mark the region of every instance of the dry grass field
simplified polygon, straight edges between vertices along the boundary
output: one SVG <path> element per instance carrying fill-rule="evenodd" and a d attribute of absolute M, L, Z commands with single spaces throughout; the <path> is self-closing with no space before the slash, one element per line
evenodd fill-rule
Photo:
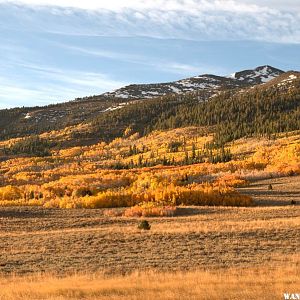
<path fill-rule="evenodd" d="M 279 206 L 290 205 L 292 200 L 296 201 L 296 203 L 300 204 L 300 176 L 295 176 L 293 177 L 286 177 L 271 179 L 267 179 L 258 181 L 253 183 L 248 187 L 239 189 L 241 193 L 250 195 L 256 201 L 259 206 Z M 272 190 L 267 189 L 271 183 Z"/>
<path fill-rule="evenodd" d="M 82 274 L 69 276 L 62 278 L 46 275 L 40 275 L 14 278 L 16 277 L 11 277 L 0 280 L 0 300 L 21 300 L 44 299 L 52 300 L 73 299 L 86 299 L 116 300 L 133 299 L 138 300 L 142 299 L 149 300 L 181 300 L 186 299 L 190 300 L 213 299 L 284 299 L 284 293 L 294 293 L 299 292 L 300 281 L 299 274 L 299 260 L 297 265 L 278 268 L 270 266 L 257 269 L 253 268 L 249 270 L 243 269 L 232 269 L 213 272 L 203 271 L 172 273 L 163 273 L 151 272 L 141 273 L 135 272 L 129 275 L 123 276 L 118 275 L 113 277 L 105 276 L 101 274 L 86 275 Z"/>
<path fill-rule="evenodd" d="M 102 209 L 89 210 L 79 209 L 70 210 L 50 209 L 35 207 L 9 207 L 0 209 L 0 272 L 3 276 L 0 280 L 0 299 L 142 299 L 198 299 L 281 299 L 283 290 L 300 293 L 300 252 L 299 248 L 300 234 L 300 205 L 289 205 L 292 199 L 299 203 L 299 177 L 287 177 L 257 182 L 247 188 L 240 189 L 240 191 L 254 196 L 257 206 L 246 208 L 222 207 L 181 207 L 177 217 L 150 218 L 151 231 L 141 231 L 136 227 L 141 219 L 105 216 Z M 268 190 L 269 183 L 273 185 L 273 190 Z M 35 275 L 38 273 L 45 273 L 48 275 Z"/>

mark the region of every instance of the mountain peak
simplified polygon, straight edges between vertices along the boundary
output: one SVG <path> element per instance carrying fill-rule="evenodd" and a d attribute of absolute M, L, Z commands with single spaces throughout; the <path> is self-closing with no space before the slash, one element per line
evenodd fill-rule
<path fill-rule="evenodd" d="M 181 94 L 191 92 L 203 92 L 203 100 L 222 90 L 227 89 L 247 87 L 268 82 L 269 81 L 284 73 L 285 72 L 281 70 L 268 65 L 264 65 L 251 70 L 245 70 L 231 74 L 230 76 L 226 77 L 209 74 L 204 74 L 172 82 L 151 84 L 132 84 L 111 92 L 103 94 L 103 96 L 127 99 L 144 99 L 162 96 L 168 94 Z"/>
<path fill-rule="evenodd" d="M 240 81 L 242 81 L 249 84 L 258 84 L 265 83 L 271 80 L 284 73 L 285 72 L 281 70 L 268 65 L 263 65 L 265 66 L 260 66 L 252 70 L 251 69 L 242 71 L 235 73 L 234 74 L 234 78 Z"/>

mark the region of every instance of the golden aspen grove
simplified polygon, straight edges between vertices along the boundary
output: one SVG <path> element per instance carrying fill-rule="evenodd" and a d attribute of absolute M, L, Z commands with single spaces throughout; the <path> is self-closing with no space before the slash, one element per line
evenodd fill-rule
<path fill-rule="evenodd" d="M 144 207 L 146 203 L 156 206 L 200 205 L 245 206 L 255 205 L 250 197 L 241 194 L 234 188 L 246 185 L 256 179 L 298 175 L 300 171 L 300 150 L 299 135 L 295 132 L 284 134 L 275 140 L 249 138 L 239 140 L 226 144 L 225 149 L 232 157 L 229 162 L 221 162 L 215 163 L 209 162 L 209 156 L 219 154 L 213 150 L 206 150 L 206 146 L 212 139 L 211 135 L 202 136 L 197 134 L 202 130 L 195 127 L 154 132 L 147 136 L 141 138 L 136 134 L 121 138 L 117 138 L 109 143 L 102 142 L 93 146 L 76 147 L 60 150 L 53 150 L 51 156 L 41 157 L 13 157 L 1 163 L 1 171 L 0 206 L 22 205 L 67 208 L 106 208 L 139 206 Z M 153 161 L 170 161 L 169 165 L 158 164 L 150 167 Z M 126 164 L 133 167 L 111 168 L 119 164 Z M 172 143 L 180 145 L 177 150 L 171 149 Z M 129 152 L 133 146 L 138 154 Z M 149 167 L 143 166 L 144 161 Z"/>

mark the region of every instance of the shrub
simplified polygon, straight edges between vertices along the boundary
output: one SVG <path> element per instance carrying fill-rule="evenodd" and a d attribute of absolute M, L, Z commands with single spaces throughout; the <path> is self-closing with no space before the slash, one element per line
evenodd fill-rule
<path fill-rule="evenodd" d="M 216 184 L 223 185 L 229 187 L 242 187 L 248 185 L 248 182 L 244 179 L 243 179 L 236 175 L 230 174 L 226 174 L 226 175 L 219 177 L 217 181 L 216 180 Z"/>
<path fill-rule="evenodd" d="M 22 198 L 22 194 L 21 190 L 17 187 L 9 185 L 8 186 L 2 187 L 0 189 L 0 200 L 18 200 Z"/>
<path fill-rule="evenodd" d="M 145 230 L 150 230 L 151 226 L 147 220 L 144 220 L 140 222 L 138 226 L 138 229 Z"/>

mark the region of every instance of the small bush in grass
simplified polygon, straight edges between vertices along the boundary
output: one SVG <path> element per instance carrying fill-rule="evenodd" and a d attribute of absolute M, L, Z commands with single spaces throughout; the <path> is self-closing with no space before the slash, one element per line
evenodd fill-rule
<path fill-rule="evenodd" d="M 145 230 L 150 230 L 151 226 L 147 220 L 144 220 L 140 222 L 138 226 L 138 229 Z"/>
<path fill-rule="evenodd" d="M 296 205 L 298 203 L 294 200 L 292 200 L 291 203 L 291 205 Z"/>
<path fill-rule="evenodd" d="M 268 190 L 273 190 L 273 188 L 272 184 L 269 184 L 268 186 Z"/>

